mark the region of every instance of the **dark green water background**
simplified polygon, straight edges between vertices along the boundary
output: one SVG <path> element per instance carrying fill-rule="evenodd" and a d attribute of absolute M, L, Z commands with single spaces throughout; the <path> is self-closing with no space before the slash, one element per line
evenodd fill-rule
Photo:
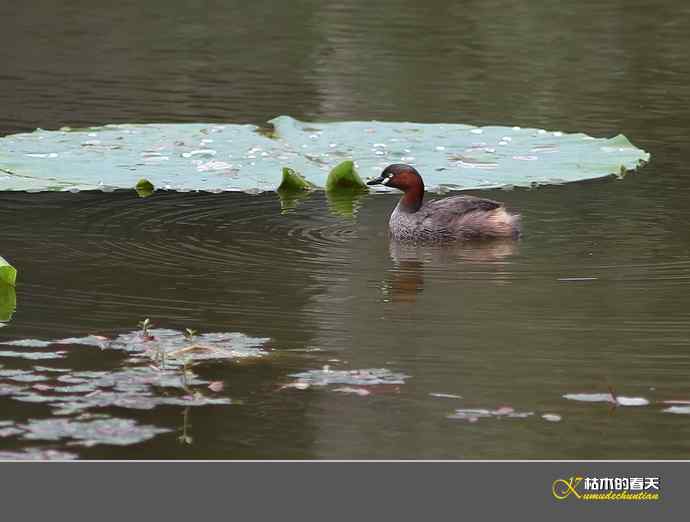
<path fill-rule="evenodd" d="M 325 197 L 318 193 L 284 216 L 276 194 L 166 194 L 140 201 L 133 193 L 30 194 L 0 193 L 0 252 L 20 269 L 16 315 L 0 332 L 0 340 L 130 332 L 144 316 L 165 327 L 237 332 L 271 339 L 273 355 L 253 364 L 213 364 L 198 373 L 225 383 L 223 394 L 243 401 L 242 405 L 198 407 L 188 413 L 195 444 L 182 446 L 173 432 L 137 445 L 69 448 L 61 442 L 44 445 L 92 458 L 687 458 L 690 454 L 690 416 L 665 413 L 660 405 L 611 409 L 606 404 L 566 401 L 564 393 L 605 392 L 611 384 L 618 394 L 655 400 L 690 399 L 690 231 L 688 127 L 690 123 L 689 4 L 682 2 L 381 1 L 321 2 L 121 1 L 117 3 L 67 0 L 0 3 L 0 133 L 122 122 L 263 122 L 282 113 L 306 120 L 372 119 L 514 125 L 611 136 L 620 132 L 653 156 L 649 166 L 627 178 L 526 190 L 482 192 L 522 211 L 526 236 L 519 244 L 447 249 L 394 249 L 388 243 L 385 224 L 396 199 L 386 196 L 366 197 L 354 220 L 331 214 Z M 325 366 L 342 369 L 387 368 L 412 376 L 397 392 L 358 397 L 325 390 L 278 390 L 291 373 Z M 504 405 L 536 414 L 526 419 L 485 418 L 473 423 L 445 418 L 457 408 L 494 408 Z M 183 425 L 182 407 L 164 407 L 148 412 L 113 410 L 111 414 L 173 429 Z M 0 419 L 20 422 L 52 416 L 48 407 L 0 398 Z M 76 369 L 111 368 L 113 355 L 86 347 L 71 347 L 65 363 Z M 0 449 L 17 450 L 28 443 L 11 437 L 0 440 Z M 562 422 L 545 422 L 541 413 L 561 414 Z M 429 393 L 455 393 L 464 399 L 441 399 Z M 2 360 L 6 368 L 27 366 L 25 361 Z"/>

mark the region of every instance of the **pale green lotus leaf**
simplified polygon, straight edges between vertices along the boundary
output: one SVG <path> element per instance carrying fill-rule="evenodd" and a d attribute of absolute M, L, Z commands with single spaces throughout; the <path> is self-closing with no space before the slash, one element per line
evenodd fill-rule
<path fill-rule="evenodd" d="M 181 191 L 203 190 L 208 191 L 239 190 L 273 190 L 279 185 L 282 167 L 290 164 L 296 155 L 287 153 L 281 142 L 266 137 L 257 132 L 257 127 L 248 125 L 155 124 L 123 124 L 77 130 L 37 131 L 32 133 L 12 135 L 0 139 L 0 190 L 76 190 L 130 188 L 135 187 L 140 179 L 145 178 L 157 188 Z"/>
<path fill-rule="evenodd" d="M 610 139 L 596 138 L 580 133 L 574 134 L 538 129 L 494 126 L 478 127 L 461 124 L 430 124 L 391 122 L 361 122 L 305 123 L 286 116 L 281 116 L 270 121 L 275 126 L 275 134 L 318 165 L 329 164 L 352 158 L 359 173 L 365 177 L 377 176 L 388 164 L 405 163 L 415 166 L 421 173 L 428 189 L 463 189 L 511 186 L 530 186 L 575 181 L 602 177 L 635 169 L 649 161 L 650 154 L 635 147 L 622 134 Z M 305 170 L 317 184 L 321 184 L 324 168 L 317 173 Z M 379 185 L 378 190 L 387 190 Z"/>
<path fill-rule="evenodd" d="M 353 160 L 355 168 L 363 178 L 377 175 L 390 163 L 410 163 L 419 169 L 429 189 L 461 189 L 535 185 L 597 178 L 634 169 L 649 160 L 649 154 L 635 147 L 622 135 L 609 139 L 535 129 L 491 126 L 478 128 L 468 125 L 370 122 L 305 123 L 283 115 L 271 121 L 275 131 L 262 134 L 254 125 L 178 124 L 122 124 L 76 130 L 38 131 L 0 137 L 0 190 L 39 191 L 132 188 L 144 177 L 158 189 L 219 191 L 232 190 L 256 191 L 275 190 L 280 186 L 284 166 L 300 172 L 307 182 L 325 188 L 330 171 L 344 161 Z"/>

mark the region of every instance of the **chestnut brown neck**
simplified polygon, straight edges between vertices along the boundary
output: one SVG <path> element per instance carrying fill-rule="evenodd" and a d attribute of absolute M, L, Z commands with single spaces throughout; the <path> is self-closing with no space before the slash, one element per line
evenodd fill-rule
<path fill-rule="evenodd" d="M 420 179 L 420 183 L 415 183 L 407 187 L 403 196 L 400 201 L 401 209 L 409 213 L 417 212 L 422 206 L 424 194 L 424 186 Z"/>

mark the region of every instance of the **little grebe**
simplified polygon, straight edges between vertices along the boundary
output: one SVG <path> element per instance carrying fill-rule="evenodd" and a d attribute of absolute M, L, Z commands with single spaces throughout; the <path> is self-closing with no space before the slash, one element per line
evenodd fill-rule
<path fill-rule="evenodd" d="M 366 183 L 370 185 L 381 184 L 403 190 L 404 194 L 391 215 L 389 225 L 392 236 L 399 240 L 439 241 L 456 240 L 467 240 L 487 238 L 517 238 L 521 235 L 520 215 L 508 213 L 502 203 L 487 199 L 471 196 L 455 196 L 423 203 L 424 191 L 424 184 L 420 175 L 414 167 L 404 164 L 394 164 L 387 167 L 379 177 Z"/>

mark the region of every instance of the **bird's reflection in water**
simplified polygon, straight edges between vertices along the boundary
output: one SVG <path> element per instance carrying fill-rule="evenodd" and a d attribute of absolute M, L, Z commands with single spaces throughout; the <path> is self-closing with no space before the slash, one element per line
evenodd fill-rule
<path fill-rule="evenodd" d="M 388 301 L 413 303 L 424 289 L 425 280 L 424 272 L 430 270 L 439 270 L 458 271 L 469 265 L 482 264 L 499 275 L 506 273 L 505 260 L 518 252 L 518 243 L 513 240 L 499 240 L 476 242 L 462 242 L 425 244 L 402 242 L 391 239 L 388 247 L 393 264 L 388 281 L 384 285 L 384 299 Z M 498 276 L 495 281 L 501 281 L 506 279 Z"/>

